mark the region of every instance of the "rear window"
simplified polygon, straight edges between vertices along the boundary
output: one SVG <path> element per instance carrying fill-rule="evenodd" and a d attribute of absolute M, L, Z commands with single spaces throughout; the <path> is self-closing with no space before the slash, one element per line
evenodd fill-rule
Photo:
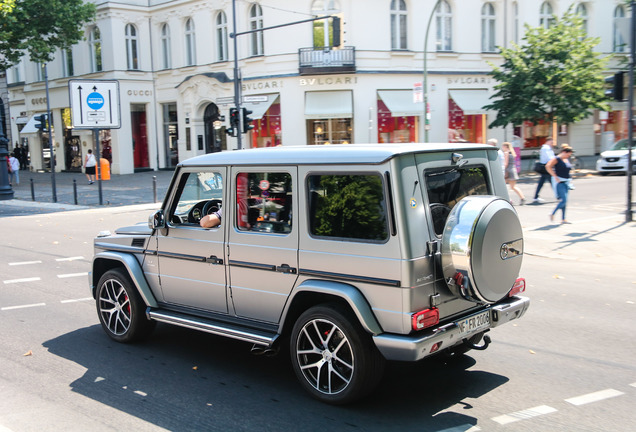
<path fill-rule="evenodd" d="M 485 167 L 481 166 L 475 167 L 467 167 L 444 169 L 425 171 L 426 187 L 435 234 L 441 237 L 447 217 L 454 206 L 462 199 L 468 196 L 475 195 L 487 195 L 491 194 L 487 180 L 487 171 Z"/>
<path fill-rule="evenodd" d="M 310 231 L 313 236 L 337 239 L 378 242 L 385 242 L 388 238 L 387 217 L 383 183 L 381 175 L 362 174 L 358 175 L 310 175 L 307 181 L 309 201 L 309 209 Z"/>

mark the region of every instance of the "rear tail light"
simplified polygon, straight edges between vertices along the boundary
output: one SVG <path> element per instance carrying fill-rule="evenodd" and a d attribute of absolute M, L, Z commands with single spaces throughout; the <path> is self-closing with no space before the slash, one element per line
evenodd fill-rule
<path fill-rule="evenodd" d="M 518 278 L 513 285 L 508 295 L 510 297 L 514 296 L 523 292 L 525 292 L 526 285 L 525 278 Z"/>
<path fill-rule="evenodd" d="M 431 308 L 416 313 L 412 315 L 412 329 L 416 331 L 433 326 L 439 323 L 439 310 L 436 308 Z"/>

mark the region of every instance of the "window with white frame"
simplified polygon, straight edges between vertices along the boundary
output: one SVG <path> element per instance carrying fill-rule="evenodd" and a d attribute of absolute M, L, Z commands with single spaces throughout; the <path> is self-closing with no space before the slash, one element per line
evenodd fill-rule
<path fill-rule="evenodd" d="M 171 44 L 170 29 L 167 23 L 164 23 L 161 28 L 161 45 L 162 67 L 163 69 L 167 69 L 171 68 Z"/>
<path fill-rule="evenodd" d="M 71 47 L 69 49 L 61 51 L 62 64 L 63 70 L 63 77 L 70 77 L 74 75 L 73 53 Z"/>
<path fill-rule="evenodd" d="M 482 6 L 481 15 L 482 45 L 482 52 L 496 52 L 495 37 L 495 10 L 492 3 L 486 3 Z"/>
<path fill-rule="evenodd" d="M 406 2 L 403 0 L 392 0 L 391 5 L 391 48 L 394 50 L 403 50 L 407 49 L 407 13 Z"/>
<path fill-rule="evenodd" d="M 318 20 L 313 22 L 313 47 L 319 49 L 332 46 L 333 38 L 333 19 L 328 19 L 324 20 Z M 319 16 L 325 16 L 340 13 L 340 5 L 338 1 L 334 0 L 314 0 L 311 11 L 312 15 Z"/>
<path fill-rule="evenodd" d="M 101 33 L 98 26 L 94 26 L 91 30 L 89 34 L 89 43 L 91 66 L 91 72 L 98 72 L 102 71 L 102 54 L 101 37 Z"/>
<path fill-rule="evenodd" d="M 513 17 L 513 40 L 515 44 L 519 44 L 519 7 L 517 2 L 512 3 Z"/>
<path fill-rule="evenodd" d="M 36 62 L 35 65 L 35 70 L 36 80 L 34 81 L 44 81 L 45 77 L 45 70 L 46 64 L 44 63 Z"/>
<path fill-rule="evenodd" d="M 20 62 L 11 68 L 11 73 L 9 77 L 8 83 L 17 83 L 22 81 L 22 72 L 21 74 L 22 63 Z"/>
<path fill-rule="evenodd" d="M 217 61 L 228 61 L 228 29 L 227 18 L 225 12 L 221 11 L 217 14 L 216 21 L 217 50 Z"/>
<path fill-rule="evenodd" d="M 546 29 L 552 27 L 555 23 L 553 12 L 552 4 L 548 1 L 544 1 L 540 8 L 540 26 Z"/>
<path fill-rule="evenodd" d="M 586 34 L 588 31 L 588 15 L 587 6 L 583 3 L 579 3 L 576 8 L 576 13 L 578 16 L 582 21 L 583 30 L 584 30 Z"/>
<path fill-rule="evenodd" d="M 452 51 L 452 12 L 451 7 L 446 0 L 442 0 L 439 4 L 435 12 L 436 26 L 436 51 Z"/>
<path fill-rule="evenodd" d="M 262 10 L 261 6 L 257 4 L 253 4 L 250 9 L 249 14 L 249 29 L 254 30 L 263 29 L 263 17 Z M 263 39 L 263 32 L 258 31 L 250 34 L 251 41 L 250 54 L 254 56 L 264 55 Z"/>
<path fill-rule="evenodd" d="M 127 68 L 130 70 L 139 70 L 138 51 L 138 42 L 137 31 L 136 27 L 132 24 L 127 24 L 125 28 L 126 51 L 127 57 Z"/>
<path fill-rule="evenodd" d="M 192 66 L 196 64 L 196 56 L 195 33 L 195 29 L 194 24 L 191 18 L 188 18 L 185 24 L 185 43 L 186 47 L 185 58 L 185 62 L 186 66 Z"/>
<path fill-rule="evenodd" d="M 619 30 L 619 25 L 618 23 L 620 19 L 625 17 L 625 10 L 622 5 L 618 5 L 614 10 L 613 33 L 613 52 L 621 53 L 626 51 L 626 44 Z"/>

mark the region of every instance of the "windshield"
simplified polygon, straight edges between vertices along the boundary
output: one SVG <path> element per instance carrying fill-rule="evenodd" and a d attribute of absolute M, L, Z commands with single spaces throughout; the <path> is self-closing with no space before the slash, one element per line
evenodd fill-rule
<path fill-rule="evenodd" d="M 612 148 L 612 150 L 627 150 L 628 144 L 628 140 L 626 139 L 625 139 L 617 141 Z M 634 146 L 635 145 L 632 145 L 632 149 Z"/>

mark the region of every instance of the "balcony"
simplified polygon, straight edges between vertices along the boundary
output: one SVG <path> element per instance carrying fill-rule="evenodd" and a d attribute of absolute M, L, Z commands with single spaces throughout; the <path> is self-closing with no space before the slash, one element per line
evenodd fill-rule
<path fill-rule="evenodd" d="M 340 49 L 332 49 L 328 47 L 324 48 L 299 48 L 299 75 L 339 74 L 352 73 L 356 71 L 355 64 L 355 47 L 344 47 Z"/>

